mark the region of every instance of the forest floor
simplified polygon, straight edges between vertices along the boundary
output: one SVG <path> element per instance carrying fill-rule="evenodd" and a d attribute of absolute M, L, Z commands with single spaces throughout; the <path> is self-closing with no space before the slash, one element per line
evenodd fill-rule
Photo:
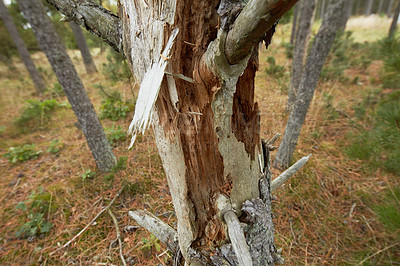
<path fill-rule="evenodd" d="M 166 180 L 151 131 L 139 137 L 132 149 L 128 151 L 129 139 L 123 136 L 134 113 L 130 110 L 127 116 L 116 121 L 102 119 L 103 126 L 114 139 L 114 150 L 120 161 L 119 167 L 110 174 L 98 173 L 83 134 L 76 125 L 76 119 L 64 96 L 60 92 L 44 54 L 34 53 L 34 60 L 50 87 L 44 96 L 35 96 L 33 85 L 21 61 L 15 57 L 13 70 L 0 63 L 0 149 L 0 243 L 0 265 L 51 265 L 72 264 L 121 265 L 115 225 L 109 212 L 102 213 L 90 227 L 67 247 L 61 248 L 90 222 L 97 214 L 105 208 L 122 188 L 122 193 L 111 207 L 111 212 L 117 219 L 120 230 L 124 257 L 130 265 L 169 265 L 170 255 L 163 244 L 129 218 L 128 211 L 145 208 L 175 228 L 176 222 Z M 347 152 L 353 141 L 352 137 L 358 128 L 371 129 L 366 120 L 357 119 L 357 113 L 366 101 L 374 103 L 394 89 L 384 89 L 382 85 L 383 60 L 371 60 L 359 54 L 350 54 L 349 45 L 343 52 L 348 55 L 344 72 L 335 72 L 340 66 L 332 54 L 317 89 L 296 149 L 295 160 L 312 153 L 311 159 L 303 169 L 274 194 L 274 217 L 276 244 L 281 249 L 287 265 L 357 264 L 365 260 L 366 265 L 400 265 L 400 173 L 391 173 L 380 167 L 369 167 L 368 161 L 351 158 Z M 261 136 L 266 139 L 279 132 L 283 133 L 288 115 L 284 111 L 286 103 L 291 59 L 287 59 L 285 46 L 289 39 L 290 25 L 279 26 L 270 49 L 260 52 L 260 66 L 256 81 L 256 96 L 261 112 Z M 96 111 L 103 112 L 106 95 L 118 91 L 122 101 L 134 102 L 138 89 L 126 79 L 115 81 L 110 76 L 112 66 L 107 59 L 107 52 L 101 53 L 94 49 L 94 58 L 100 73 L 87 75 L 78 51 L 69 51 Z M 372 18 L 358 18 L 350 20 L 348 29 L 353 31 L 351 43 L 375 42 L 384 37 L 389 25 L 389 20 L 375 16 L 373 23 L 368 24 Z M 53 110 L 31 109 L 35 116 L 21 119 L 27 100 L 54 100 L 61 104 Z M 17 149 L 27 144 L 35 144 L 24 149 Z M 346 40 L 338 43 L 337 52 Z M 9 147 L 17 147 L 12 154 Z M 280 171 L 274 170 L 275 177 Z M 18 152 L 22 157 L 14 156 Z"/>

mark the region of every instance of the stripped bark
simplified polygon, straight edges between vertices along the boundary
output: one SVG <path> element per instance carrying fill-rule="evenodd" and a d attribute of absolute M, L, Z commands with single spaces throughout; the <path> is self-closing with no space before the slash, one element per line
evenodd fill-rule
<path fill-rule="evenodd" d="M 92 74 L 97 72 L 97 69 L 95 65 L 88 46 L 81 29 L 80 26 L 73 21 L 70 21 L 70 26 L 72 30 L 79 49 L 87 72 L 88 74 Z"/>
<path fill-rule="evenodd" d="M 29 73 L 31 77 L 35 87 L 38 94 L 42 94 L 46 87 L 42 77 L 38 71 L 36 67 L 33 62 L 29 52 L 24 43 L 17 29 L 7 8 L 2 0 L 0 0 L 0 14 L 4 24 L 11 37 L 14 42 L 23 62 Z"/>
<path fill-rule="evenodd" d="M 307 58 L 305 67 L 298 90 L 298 95 L 293 109 L 287 123 L 282 141 L 280 145 L 275 159 L 274 166 L 280 169 L 284 169 L 288 167 L 292 159 L 299 135 L 310 105 L 319 77 L 321 70 L 328 55 L 336 34 L 340 28 L 343 18 L 348 7 L 349 1 L 345 0 L 337 0 L 330 5 L 325 15 L 320 29 L 316 37 L 310 52 Z"/>
<path fill-rule="evenodd" d="M 309 0 L 300 3 L 299 21 L 299 25 L 297 30 L 296 35 L 292 65 L 292 70 L 291 81 L 288 93 L 288 99 L 286 107 L 286 112 L 290 112 L 296 99 L 298 87 L 300 82 L 304 67 L 304 62 L 309 41 L 313 22 L 315 13 L 316 0 Z"/>
<path fill-rule="evenodd" d="M 56 33 L 53 25 L 47 16 L 40 1 L 34 0 L 19 0 L 18 4 L 31 26 L 41 48 L 45 53 L 69 101 L 82 129 L 97 166 L 100 171 L 110 171 L 116 163 L 116 159 L 111 146 L 105 134 L 101 124 L 92 104 L 85 91 L 83 84 L 78 76 L 74 66 L 63 45 L 59 37 Z"/>

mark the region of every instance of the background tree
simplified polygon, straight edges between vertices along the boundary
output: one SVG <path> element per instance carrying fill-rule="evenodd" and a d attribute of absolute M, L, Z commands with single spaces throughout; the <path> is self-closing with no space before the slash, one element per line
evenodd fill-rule
<path fill-rule="evenodd" d="M 395 34 L 396 29 L 399 17 L 400 9 L 400 2 L 398 2 L 396 7 L 392 22 L 389 31 L 388 38 L 393 38 Z"/>
<path fill-rule="evenodd" d="M 257 68 L 257 52 L 255 48 L 263 38 L 268 45 L 274 31 L 274 23 L 297 2 L 282 0 L 278 1 L 252 0 L 245 5 L 242 1 L 219 1 L 172 0 L 160 2 L 120 1 L 121 33 L 118 29 L 119 20 L 90 1 L 48 0 L 66 15 L 102 37 L 118 51 L 124 51 L 136 79 L 141 85 L 131 130 L 134 137 L 152 122 L 156 141 L 166 174 L 178 221 L 178 237 L 180 250 L 188 263 L 204 263 L 203 257 L 210 258 L 210 251 L 227 240 L 222 222 L 239 224 L 236 216 L 248 213 L 247 244 L 242 245 L 243 251 L 235 254 L 246 254 L 243 264 L 248 266 L 249 252 L 254 265 L 265 265 L 273 263 L 276 259 L 273 235 L 268 178 L 263 178 L 259 187 L 260 173 L 267 173 L 269 159 L 267 145 L 261 146 L 258 105 L 254 101 L 254 79 Z M 223 251 L 217 251 L 213 259 L 222 262 L 228 259 Z M 133 214 L 141 222 L 146 219 L 147 215 L 137 212 Z M 233 232 L 229 230 L 230 240 L 234 242 Z M 169 242 L 169 246 L 175 251 L 176 244 Z M 225 251 L 231 252 L 232 246 L 225 246 Z M 103 28 L 110 25 L 112 31 Z M 260 160 L 266 162 L 260 165 Z M 157 232 L 152 232 L 161 238 Z"/>
<path fill-rule="evenodd" d="M 306 53 L 311 32 L 311 30 L 314 18 L 316 2 L 315 0 L 309 0 L 298 3 L 300 6 L 299 18 L 297 30 L 296 35 L 292 65 L 292 70 L 291 81 L 288 93 L 288 99 L 286 109 L 287 112 L 290 112 L 296 99 L 297 91 L 300 81 L 303 70 L 304 65 L 304 61 Z"/>
<path fill-rule="evenodd" d="M 20 35 L 7 8 L 2 0 L 0 2 L 0 13 L 2 20 L 13 40 L 24 64 L 28 71 L 33 81 L 35 87 L 38 94 L 42 94 L 46 87 L 42 77 L 35 66 L 27 48 L 26 47 L 23 40 Z"/>
<path fill-rule="evenodd" d="M 372 10 L 374 1 L 372 0 L 367 0 L 367 3 L 365 11 L 365 16 L 368 16 L 372 14 Z"/>
<path fill-rule="evenodd" d="M 293 46 L 294 46 L 296 37 L 297 27 L 298 17 L 299 11 L 301 4 L 301 2 L 295 5 L 294 10 L 293 17 L 292 28 L 290 40 L 290 44 Z"/>
<path fill-rule="evenodd" d="M 88 74 L 96 73 L 97 69 L 95 65 L 89 49 L 82 31 L 80 27 L 76 22 L 72 21 L 71 20 L 70 25 L 70 26 L 74 35 L 78 47 L 81 53 L 86 70 Z"/>
<path fill-rule="evenodd" d="M 386 13 L 388 17 L 390 17 L 392 12 L 393 4 L 394 1 L 392 0 L 390 0 L 388 5 L 387 8 Z"/>
<path fill-rule="evenodd" d="M 56 33 L 52 23 L 44 11 L 42 4 L 37 0 L 20 0 L 18 2 L 21 10 L 29 22 L 32 28 L 41 48 L 45 53 L 62 87 L 66 94 L 74 112 L 77 117 L 88 144 L 96 162 L 97 167 L 102 171 L 110 171 L 117 161 L 95 111 L 84 89 L 82 82 L 78 76 L 70 58 Z"/>
<path fill-rule="evenodd" d="M 274 166 L 278 168 L 286 168 L 291 162 L 301 129 L 303 124 L 317 84 L 319 77 L 321 71 L 337 33 L 343 23 L 343 18 L 346 14 L 345 9 L 346 11 L 350 2 L 346 0 L 339 0 L 331 3 L 323 19 L 321 27 L 316 36 L 309 54 L 307 58 L 305 67 L 301 79 L 295 104 L 287 122 L 283 138 L 278 150 L 275 160 Z"/>

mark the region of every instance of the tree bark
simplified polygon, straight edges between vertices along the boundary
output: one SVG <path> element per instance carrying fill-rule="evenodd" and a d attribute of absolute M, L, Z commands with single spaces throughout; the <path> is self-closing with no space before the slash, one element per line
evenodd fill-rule
<path fill-rule="evenodd" d="M 381 14 L 383 9 L 383 5 L 385 1 L 383 0 L 379 0 L 379 4 L 377 12 L 377 14 Z"/>
<path fill-rule="evenodd" d="M 12 38 L 21 57 L 21 58 L 25 65 L 33 81 L 35 87 L 38 94 L 42 94 L 46 87 L 42 77 L 35 66 L 27 49 L 17 29 L 7 8 L 2 0 L 0 0 L 0 14 L 4 24 Z"/>
<path fill-rule="evenodd" d="M 343 32 L 345 32 L 347 23 L 352 14 L 352 7 L 354 3 L 354 0 L 349 0 L 348 9 L 346 12 L 345 10 L 346 14 L 343 18 L 342 24 L 340 30 Z"/>
<path fill-rule="evenodd" d="M 316 2 L 315 0 L 307 0 L 309 1 L 302 2 L 301 5 L 299 17 L 299 25 L 297 31 L 295 43 L 293 59 L 292 64 L 292 69 L 291 82 L 288 93 L 288 99 L 286 108 L 286 112 L 290 112 L 296 99 L 297 93 L 298 88 L 302 74 L 304 66 L 304 57 L 305 59 L 307 49 L 312 27 Z"/>
<path fill-rule="evenodd" d="M 321 7 L 320 11 L 319 18 L 322 19 L 325 13 L 326 1 L 327 0 L 321 0 Z"/>
<path fill-rule="evenodd" d="M 303 124 L 316 87 L 321 70 L 328 55 L 336 34 L 339 30 L 349 3 L 347 0 L 337 0 L 330 5 L 325 15 L 320 29 L 316 37 L 308 57 L 307 58 L 305 67 L 298 90 L 298 95 L 293 109 L 287 123 L 282 141 L 280 145 L 275 159 L 274 166 L 281 169 L 288 167 L 292 159 L 299 135 Z"/>
<path fill-rule="evenodd" d="M 64 47 L 59 37 L 56 33 L 53 25 L 45 13 L 42 4 L 37 0 L 19 0 L 18 3 L 21 10 L 31 26 L 41 48 L 45 53 L 62 87 L 66 94 L 74 112 L 77 117 L 97 165 L 100 171 L 110 171 L 117 161 L 109 143 L 96 113 L 86 93 L 82 83 L 78 76 L 73 64 Z"/>
<path fill-rule="evenodd" d="M 372 14 L 373 0 L 368 0 L 365 12 L 365 16 L 368 16 Z"/>
<path fill-rule="evenodd" d="M 70 25 L 77 43 L 77 45 L 81 53 L 86 70 L 88 74 L 96 73 L 97 69 L 92 58 L 90 51 L 88 47 L 82 31 L 80 27 L 76 22 L 72 21 L 71 20 Z"/>
<path fill-rule="evenodd" d="M 397 26 L 398 21 L 399 17 L 400 9 L 400 2 L 399 2 L 396 7 L 392 22 L 390 27 L 388 37 L 389 39 L 394 37 Z"/>

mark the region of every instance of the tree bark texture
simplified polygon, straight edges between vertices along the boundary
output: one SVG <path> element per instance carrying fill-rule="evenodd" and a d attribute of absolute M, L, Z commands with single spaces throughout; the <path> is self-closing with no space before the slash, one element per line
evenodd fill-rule
<path fill-rule="evenodd" d="M 33 81 L 35 87 L 38 94 L 42 94 L 46 87 L 42 77 L 38 71 L 32 60 L 30 55 L 17 29 L 7 8 L 2 0 L 0 0 L 0 14 L 4 24 L 12 38 L 21 57 L 21 58 L 25 65 Z"/>
<path fill-rule="evenodd" d="M 123 54 L 121 27 L 119 17 L 92 1 L 88 0 L 48 0 L 46 1 L 54 6 L 67 17 L 66 21 L 72 20 L 90 32 L 98 36 L 111 46 L 114 50 Z"/>
<path fill-rule="evenodd" d="M 366 7 L 365 14 L 367 16 L 371 15 L 372 13 L 373 4 L 373 0 L 368 0 Z"/>
<path fill-rule="evenodd" d="M 41 48 L 45 53 L 62 87 L 66 94 L 74 112 L 77 117 L 97 165 L 100 171 L 110 171 L 117 161 L 109 143 L 96 113 L 86 93 L 82 83 L 78 76 L 74 66 L 63 45 L 59 37 L 56 33 L 53 25 L 45 13 L 42 4 L 37 0 L 19 0 L 18 3 L 22 12 L 30 24 L 38 41 Z"/>
<path fill-rule="evenodd" d="M 395 34 L 396 29 L 399 17 L 400 9 L 400 2 L 398 2 L 396 7 L 392 22 L 389 31 L 388 38 L 393 38 Z"/>
<path fill-rule="evenodd" d="M 304 62 L 311 33 L 316 3 L 316 0 L 309 0 L 299 3 L 302 8 L 300 8 L 298 28 L 296 34 L 293 59 L 292 62 L 292 70 L 291 81 L 288 93 L 288 99 L 286 109 L 289 114 L 293 107 L 293 105 L 296 99 L 298 87 L 300 82 L 304 66 Z"/>
<path fill-rule="evenodd" d="M 96 73 L 97 69 L 95 65 L 88 46 L 85 39 L 82 31 L 80 27 L 76 22 L 72 21 L 71 20 L 70 25 L 70 26 L 74 35 L 78 47 L 81 53 L 86 70 L 88 74 Z"/>
<path fill-rule="evenodd" d="M 274 166 L 281 169 L 288 167 L 292 159 L 299 135 L 303 124 L 317 84 L 321 70 L 328 55 L 336 35 L 340 27 L 349 4 L 348 0 L 336 0 L 329 6 L 322 23 L 320 30 L 316 36 L 310 52 L 307 58 L 304 70 L 298 90 L 298 93 L 296 101 L 287 123 L 282 141 L 280 145 L 275 159 Z"/>

